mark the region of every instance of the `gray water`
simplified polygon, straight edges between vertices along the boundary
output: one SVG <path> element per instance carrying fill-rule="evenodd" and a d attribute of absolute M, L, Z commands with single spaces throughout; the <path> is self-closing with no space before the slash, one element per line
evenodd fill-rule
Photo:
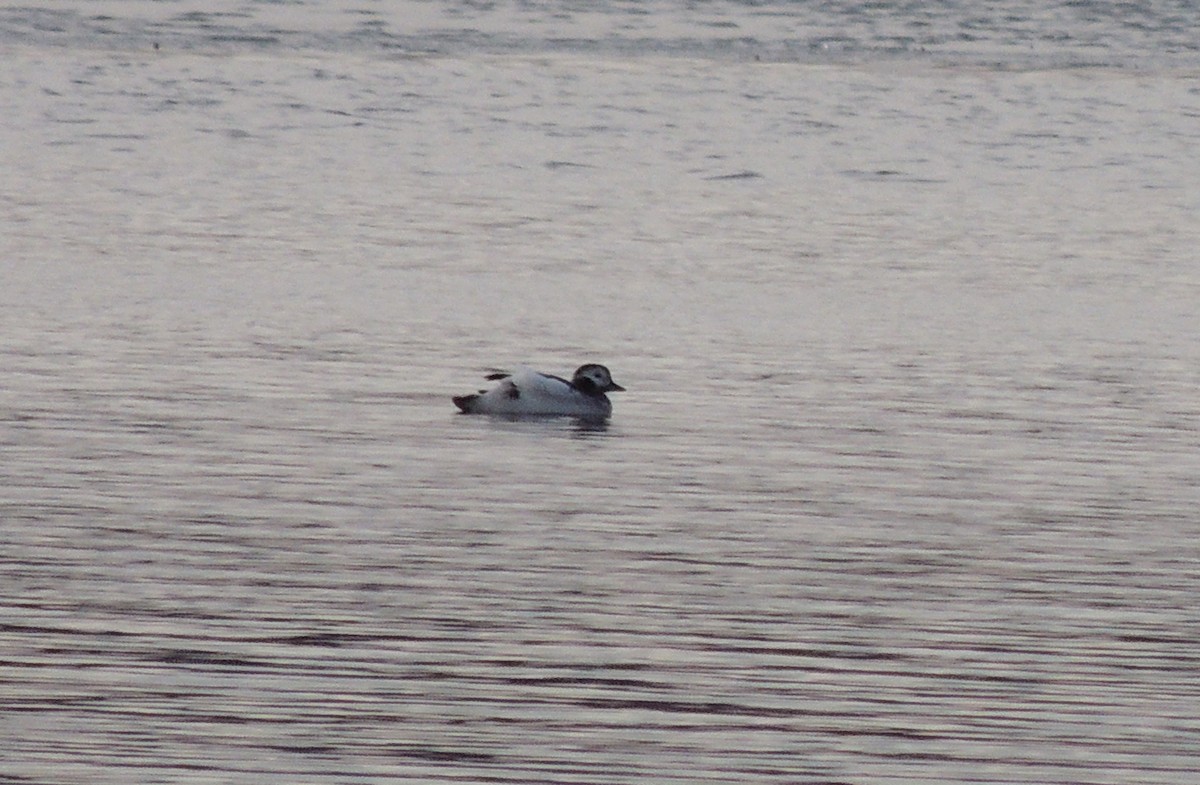
<path fill-rule="evenodd" d="M 0 783 L 512 782 L 517 783 L 1190 783 L 1200 765 L 1200 350 L 1195 309 L 1200 296 L 1200 58 L 1190 4 L 975 4 L 627 3 L 157 3 L 131 0 L 0 9 Z M 457 416 L 448 397 L 478 388 L 487 369 L 523 363 L 563 375 L 585 360 L 606 363 L 624 387 L 607 426 Z"/>

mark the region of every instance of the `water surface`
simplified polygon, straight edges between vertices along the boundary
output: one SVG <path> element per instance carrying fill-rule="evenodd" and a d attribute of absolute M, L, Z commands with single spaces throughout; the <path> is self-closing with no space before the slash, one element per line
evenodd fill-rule
<path fill-rule="evenodd" d="M 0 303 L 0 780 L 17 783 L 240 782 L 1192 783 L 1198 764 L 1200 353 L 1195 336 L 1198 138 L 1194 10 L 1166 3 L 1117 8 L 1008 2 L 985 14 L 966 6 L 739 4 L 232 3 L 222 7 L 130 1 L 0 9 L 1 270 Z M 563 375 L 584 361 L 604 362 L 626 388 L 607 427 L 458 416 L 448 397 L 477 388 L 487 368 L 524 363 Z"/>

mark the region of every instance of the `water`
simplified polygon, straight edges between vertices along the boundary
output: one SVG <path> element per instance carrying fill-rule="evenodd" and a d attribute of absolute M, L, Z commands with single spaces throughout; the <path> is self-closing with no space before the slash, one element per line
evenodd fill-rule
<path fill-rule="evenodd" d="M 1196 339 L 1200 108 L 1195 10 L 1186 4 L 1094 5 L 718 4 L 154 3 L 134 1 L 0 8 L 0 215 L 0 538 L 0 781 L 18 783 L 238 782 L 855 783 L 1192 783 L 1200 763 L 1200 515 L 1200 343 Z M 524 363 L 562 374 L 584 361 L 605 362 L 624 387 L 607 428 L 456 416 L 448 396 L 476 389 L 487 367 Z"/>

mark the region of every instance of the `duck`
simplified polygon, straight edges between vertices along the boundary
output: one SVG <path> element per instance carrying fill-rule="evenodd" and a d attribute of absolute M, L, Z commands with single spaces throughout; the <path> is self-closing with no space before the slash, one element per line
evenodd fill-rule
<path fill-rule="evenodd" d="M 499 372 L 488 375 L 485 379 L 498 382 L 493 388 L 473 394 L 452 397 L 454 404 L 465 414 L 482 414 L 516 416 L 569 416 L 600 419 L 609 418 L 613 407 L 606 393 L 626 391 L 614 381 L 608 368 L 600 364 L 588 363 L 577 368 L 570 380 L 524 368 L 513 373 Z"/>

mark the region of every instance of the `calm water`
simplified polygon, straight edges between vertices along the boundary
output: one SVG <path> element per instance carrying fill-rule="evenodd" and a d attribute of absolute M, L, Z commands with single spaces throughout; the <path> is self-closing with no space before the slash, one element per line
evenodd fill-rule
<path fill-rule="evenodd" d="M 959 5 L 738 3 L 224 3 L 126 1 L 0 8 L 0 783 L 508 782 L 517 783 L 1189 783 L 1200 766 L 1200 352 L 1195 311 L 1200 295 L 1200 59 L 1197 10 L 1187 3 Z M 456 416 L 448 396 L 476 389 L 488 367 L 526 363 L 561 375 L 586 360 L 607 363 L 624 387 L 607 428 Z"/>

